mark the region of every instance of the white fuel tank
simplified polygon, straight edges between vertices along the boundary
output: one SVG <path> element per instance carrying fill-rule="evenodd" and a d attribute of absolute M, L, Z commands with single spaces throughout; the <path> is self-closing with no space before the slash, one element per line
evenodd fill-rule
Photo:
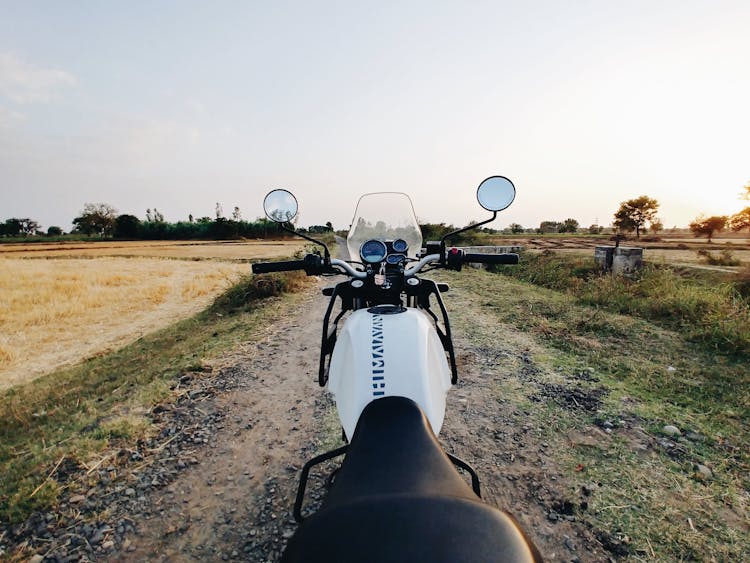
<path fill-rule="evenodd" d="M 446 395 L 451 385 L 451 373 L 441 341 L 430 319 L 419 310 L 408 308 L 397 313 L 381 314 L 362 309 L 352 313 L 340 331 L 330 362 L 328 388 L 334 396 L 342 426 L 348 438 L 352 437 L 360 414 L 369 402 L 387 396 L 400 396 L 412 399 L 420 406 L 427 417 L 435 434 L 439 433 L 444 418 Z"/>

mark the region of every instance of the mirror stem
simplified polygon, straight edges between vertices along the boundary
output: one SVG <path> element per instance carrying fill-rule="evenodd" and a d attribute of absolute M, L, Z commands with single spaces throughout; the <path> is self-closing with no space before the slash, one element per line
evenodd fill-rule
<path fill-rule="evenodd" d="M 284 223 L 278 223 L 282 230 L 283 230 L 298 236 L 323 247 L 324 249 L 324 258 L 326 264 L 330 264 L 330 253 L 328 248 L 326 244 L 301 233 L 293 229 L 286 227 Z"/>
<path fill-rule="evenodd" d="M 495 220 L 497 215 L 497 211 L 493 211 L 493 216 L 485 221 L 474 224 L 452 232 L 447 234 L 442 237 L 440 241 L 441 247 L 441 261 L 445 261 L 445 256 L 446 248 L 445 241 L 449 238 L 461 233 L 478 228 L 485 224 L 486 224 Z"/>

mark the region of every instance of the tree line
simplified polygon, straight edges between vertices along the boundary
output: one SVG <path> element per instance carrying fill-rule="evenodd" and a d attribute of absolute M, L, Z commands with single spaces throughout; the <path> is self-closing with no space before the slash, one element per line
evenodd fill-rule
<path fill-rule="evenodd" d="M 709 216 L 711 217 L 700 216 L 690 223 L 689 227 L 696 236 L 707 236 L 710 243 L 713 234 L 721 232 L 728 228 L 736 232 L 744 230 L 750 230 L 750 206 L 733 215 Z M 750 181 L 743 187 L 743 191 L 739 198 L 750 201 Z"/>
<path fill-rule="evenodd" d="M 132 214 L 121 214 L 112 206 L 106 203 L 86 203 L 80 214 L 73 219 L 74 228 L 70 234 L 90 237 L 147 240 L 222 239 L 249 238 L 274 238 L 290 236 L 275 223 L 265 218 L 259 218 L 253 221 L 243 220 L 240 209 L 235 206 L 230 218 L 225 217 L 221 205 L 217 203 L 214 218 L 206 216 L 195 218 L 191 213 L 186 221 L 169 222 L 165 220 L 164 215 L 156 208 L 146 210 L 146 217 L 144 221 Z M 0 236 L 17 237 L 44 234 L 37 222 L 27 218 L 23 219 L 11 218 L 0 224 Z M 317 234 L 333 231 L 332 223 L 328 222 L 324 225 L 314 225 L 299 231 Z M 64 234 L 60 227 L 53 226 L 47 229 L 47 236 L 59 236 Z"/>
<path fill-rule="evenodd" d="M 86 203 L 81 213 L 73 220 L 74 228 L 71 234 L 128 239 L 210 239 L 263 238 L 287 236 L 286 232 L 280 229 L 277 224 L 265 218 L 259 218 L 253 221 L 243 220 L 239 207 L 234 207 L 230 218 L 225 217 L 221 204 L 217 202 L 214 217 L 204 216 L 196 219 L 190 214 L 187 221 L 167 222 L 157 209 L 147 209 L 145 221 L 131 214 L 119 214 L 115 208 L 105 203 Z M 644 231 L 657 234 L 664 229 L 663 223 L 657 216 L 659 204 L 656 199 L 644 195 L 622 202 L 614 215 L 613 226 L 617 234 L 635 233 L 637 240 Z M 511 223 L 508 228 L 501 231 L 490 228 L 461 235 L 462 242 L 472 243 L 479 232 L 494 234 L 502 232 L 547 234 L 554 233 L 577 233 L 602 234 L 604 227 L 594 224 L 582 229 L 576 219 L 568 218 L 561 221 L 545 220 L 537 228 L 527 229 L 517 223 Z M 701 215 L 688 225 L 695 237 L 707 235 L 709 243 L 714 235 L 728 229 L 737 232 L 750 229 L 750 206 L 733 215 L 709 216 Z M 0 224 L 0 236 L 17 237 L 44 234 L 38 222 L 29 218 L 9 218 Z M 422 223 L 420 227 L 425 240 L 437 240 L 456 228 L 442 223 Z M 314 225 L 296 230 L 313 234 L 320 234 L 334 231 L 330 221 L 323 225 Z M 51 225 L 45 233 L 49 236 L 59 236 L 64 234 L 62 228 Z M 740 198 L 750 201 L 750 181 L 743 188 Z"/>
<path fill-rule="evenodd" d="M 614 227 L 624 233 L 636 232 L 636 238 L 639 238 L 641 232 L 647 228 L 656 233 L 664 228 L 661 222 L 656 216 L 659 204 L 656 200 L 645 195 L 621 203 L 620 207 L 615 214 Z M 701 215 L 693 220 L 689 225 L 690 231 L 697 237 L 705 235 L 710 243 L 714 234 L 722 232 L 728 228 L 735 232 L 750 230 L 750 206 L 733 215 L 707 216 Z M 743 188 L 740 198 L 746 200 L 750 200 L 750 181 Z"/>

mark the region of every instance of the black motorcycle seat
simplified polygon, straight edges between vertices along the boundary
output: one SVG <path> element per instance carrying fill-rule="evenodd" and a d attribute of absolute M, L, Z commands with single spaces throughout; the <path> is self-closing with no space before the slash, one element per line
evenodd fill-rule
<path fill-rule="evenodd" d="M 344 461 L 324 504 L 324 508 L 374 495 L 413 494 L 448 496 L 471 499 L 477 499 L 476 495 L 458 473 L 438 442 L 428 420 L 418 405 L 410 399 L 402 397 L 386 397 L 369 403 L 361 414 Z"/>
<path fill-rule="evenodd" d="M 345 459 L 320 510 L 304 521 L 290 541 L 282 562 L 348 561 L 367 562 L 423 561 L 438 562 L 542 561 L 537 551 L 511 516 L 482 502 L 458 473 L 438 442 L 425 415 L 414 401 L 401 397 L 386 397 L 369 403 L 361 415 Z"/>

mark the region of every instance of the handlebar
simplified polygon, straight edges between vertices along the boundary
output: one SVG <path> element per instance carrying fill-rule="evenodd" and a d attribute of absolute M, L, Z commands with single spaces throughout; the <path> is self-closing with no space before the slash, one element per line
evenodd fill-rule
<path fill-rule="evenodd" d="M 513 265 L 518 264 L 519 260 L 518 254 L 512 253 L 492 254 L 488 253 L 464 253 L 463 249 L 455 248 L 451 248 L 446 255 L 445 267 L 452 270 L 461 271 L 463 265 L 469 263 L 500 265 Z"/>
<path fill-rule="evenodd" d="M 277 272 L 282 272 L 300 270 L 304 270 L 307 264 L 306 264 L 305 260 L 294 260 L 290 261 L 269 262 L 261 263 L 256 263 L 252 264 L 252 273 L 259 274 Z"/>
<path fill-rule="evenodd" d="M 303 260 L 257 263 L 252 264 L 252 272 L 257 274 L 303 270 L 309 275 L 334 274 L 343 272 L 353 278 L 366 279 L 368 273 L 356 270 L 347 262 L 337 259 L 331 259 L 327 266 L 320 256 L 313 254 L 308 254 Z M 446 268 L 460 271 L 462 263 L 477 263 L 501 265 L 509 265 L 518 264 L 519 260 L 518 254 L 511 253 L 499 254 L 486 254 L 480 253 L 464 254 L 460 249 L 452 249 L 447 255 L 444 264 Z M 431 263 L 441 262 L 441 254 L 429 254 L 404 271 L 404 278 L 414 277 L 423 268 Z"/>
<path fill-rule="evenodd" d="M 339 267 L 345 271 L 348 275 L 354 278 L 364 279 L 368 278 L 366 272 L 358 271 L 351 267 L 351 265 L 344 261 L 337 259 L 331 259 L 331 265 Z"/>
<path fill-rule="evenodd" d="M 404 277 L 409 278 L 415 276 L 422 268 L 431 263 L 435 262 L 439 262 L 441 258 L 441 254 L 430 254 L 423 258 L 418 262 L 404 271 Z"/>
<path fill-rule="evenodd" d="M 472 253 L 463 255 L 463 263 L 476 263 L 502 265 L 514 265 L 519 263 L 519 255 L 514 253 L 494 254 Z"/>
<path fill-rule="evenodd" d="M 322 258 L 315 254 L 309 254 L 302 260 L 256 263 L 252 264 L 252 273 L 258 274 L 304 270 L 307 275 L 335 274 L 341 272 L 334 267 L 339 268 L 351 277 L 356 278 L 365 279 L 368 274 L 356 270 L 347 263 L 341 260 L 336 259 L 332 259 L 329 265 L 326 265 Z"/>

